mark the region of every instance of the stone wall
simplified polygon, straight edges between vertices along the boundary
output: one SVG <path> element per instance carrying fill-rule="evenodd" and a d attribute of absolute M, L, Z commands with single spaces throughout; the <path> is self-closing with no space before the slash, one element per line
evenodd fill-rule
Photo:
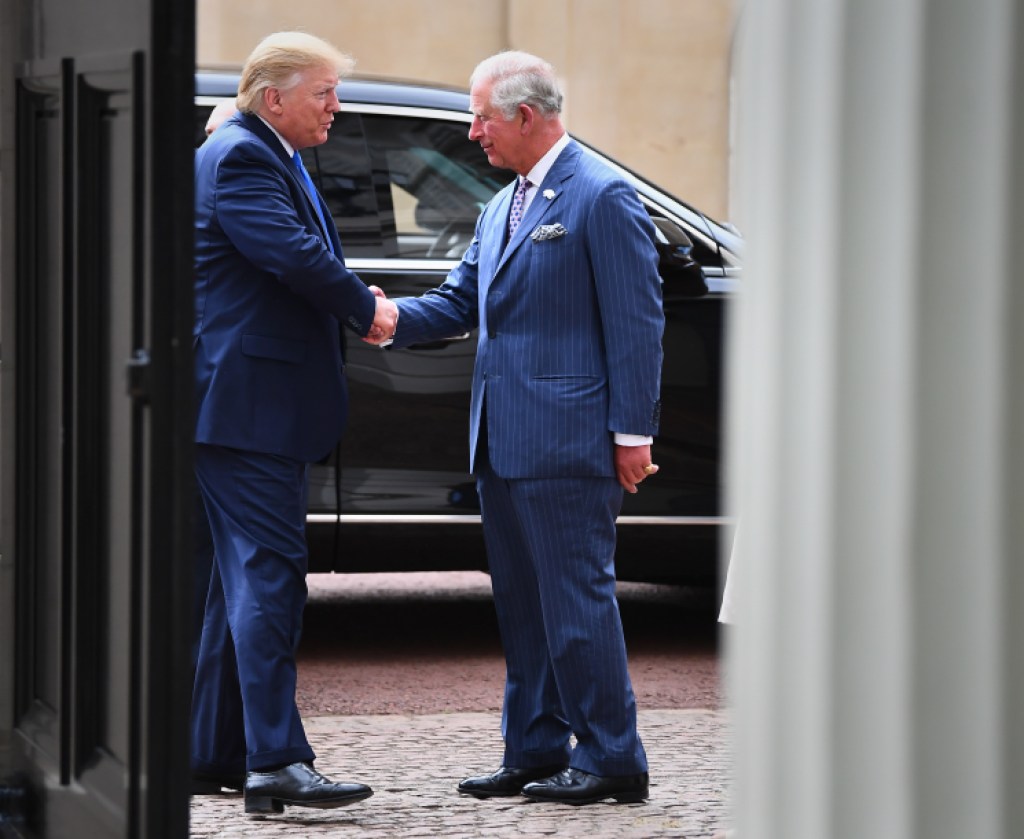
<path fill-rule="evenodd" d="M 728 219 L 729 172 L 730 60 L 734 12 L 731 0 L 287 0 L 197 0 L 197 62 L 202 68 L 239 67 L 253 46 L 267 33 L 283 29 L 302 29 L 324 37 L 357 59 L 357 73 L 368 76 L 418 80 L 464 87 L 477 61 L 503 49 L 525 49 L 550 60 L 562 77 L 566 95 L 565 119 L 570 131 L 714 217 Z"/>

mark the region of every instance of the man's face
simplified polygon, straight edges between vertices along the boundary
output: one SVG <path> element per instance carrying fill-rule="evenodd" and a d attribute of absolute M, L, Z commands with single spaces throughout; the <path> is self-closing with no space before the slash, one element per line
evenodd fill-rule
<path fill-rule="evenodd" d="M 205 134 L 208 136 L 214 132 L 225 120 L 236 112 L 235 99 L 222 101 L 214 108 L 209 117 L 205 127 Z"/>
<path fill-rule="evenodd" d="M 470 91 L 470 108 L 473 118 L 469 133 L 469 139 L 479 142 L 492 166 L 510 169 L 524 175 L 528 172 L 530 167 L 522 171 L 524 139 L 522 132 L 522 117 L 518 114 L 511 120 L 506 120 L 503 114 L 491 104 L 492 82 L 478 82 Z"/>
<path fill-rule="evenodd" d="M 297 150 L 325 143 L 335 114 L 340 108 L 336 92 L 339 79 L 335 69 L 327 65 L 301 71 L 298 83 L 286 89 L 277 89 L 269 94 L 273 99 L 274 126 L 287 141 Z"/>

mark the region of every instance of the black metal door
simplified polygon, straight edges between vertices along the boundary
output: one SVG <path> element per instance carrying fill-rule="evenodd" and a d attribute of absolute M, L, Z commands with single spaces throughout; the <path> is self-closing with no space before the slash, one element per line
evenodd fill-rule
<path fill-rule="evenodd" d="M 0 561 L 0 831 L 32 837 L 185 837 L 188 831 L 187 724 L 190 683 L 188 642 L 189 568 L 192 91 L 194 66 L 194 7 L 171 0 L 0 0 Z"/>

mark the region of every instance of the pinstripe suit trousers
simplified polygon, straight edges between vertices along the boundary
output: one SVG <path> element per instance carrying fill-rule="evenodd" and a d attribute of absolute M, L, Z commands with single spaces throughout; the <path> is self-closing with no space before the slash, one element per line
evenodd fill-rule
<path fill-rule="evenodd" d="M 477 471 L 489 565 L 507 669 L 502 728 L 505 745 L 504 765 L 525 768 L 562 762 L 599 776 L 629 775 L 647 771 L 646 756 L 636 728 L 636 704 L 628 672 L 622 626 L 616 599 L 614 569 L 615 519 L 622 502 L 622 489 L 613 477 L 559 478 L 505 480 L 494 473 L 485 455 Z M 570 735 L 576 736 L 576 747 L 570 751 Z"/>

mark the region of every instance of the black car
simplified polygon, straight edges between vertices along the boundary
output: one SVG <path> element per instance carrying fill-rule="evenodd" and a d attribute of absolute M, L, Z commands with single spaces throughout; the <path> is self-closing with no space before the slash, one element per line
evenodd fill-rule
<path fill-rule="evenodd" d="M 475 480 L 468 472 L 468 409 L 476 333 L 395 351 L 381 351 L 343 330 L 351 414 L 341 445 L 328 461 L 312 467 L 308 521 L 311 572 L 483 569 L 485 561 Z M 441 283 L 469 244 L 479 211 L 515 174 L 491 167 L 478 144 L 469 140 L 469 98 L 465 92 L 416 85 L 348 79 L 337 88 L 342 106 L 325 144 L 302 151 L 304 162 L 334 215 L 348 267 L 392 297 L 416 295 Z M 728 523 L 721 514 L 722 394 L 724 304 L 739 275 L 741 240 L 736 233 L 581 143 L 633 182 L 658 231 L 665 317 L 661 428 L 652 451 L 661 471 L 636 494 L 626 496 L 620 519 L 617 570 L 620 579 L 704 583 L 716 580 L 718 537 Z M 199 72 L 196 79 L 196 144 L 201 143 L 210 109 L 236 93 L 237 75 Z"/>

